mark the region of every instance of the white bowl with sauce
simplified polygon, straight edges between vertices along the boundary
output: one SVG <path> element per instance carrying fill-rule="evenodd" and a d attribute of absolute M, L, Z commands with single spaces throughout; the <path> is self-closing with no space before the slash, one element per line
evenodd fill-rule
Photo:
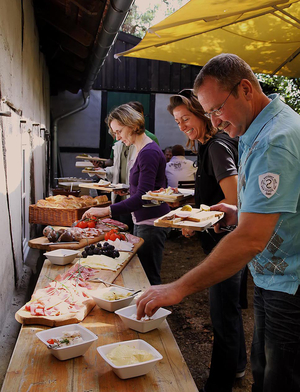
<path fill-rule="evenodd" d="M 118 310 L 114 312 L 121 318 L 123 322 L 127 327 L 132 329 L 141 333 L 145 333 L 157 328 L 161 325 L 161 324 L 171 312 L 171 311 L 163 308 L 159 308 L 155 314 L 149 319 L 144 319 L 138 320 L 132 316 L 137 314 L 137 310 L 136 305 L 132 305 L 125 308 Z"/>
<path fill-rule="evenodd" d="M 152 346 L 143 340 L 139 339 L 135 339 L 137 340 L 132 340 L 114 343 L 97 347 L 97 351 L 106 362 L 111 368 L 118 377 L 122 379 L 126 379 L 141 376 L 147 374 L 156 364 L 159 361 L 163 358 L 161 354 Z M 135 364 L 121 365 L 119 366 L 113 363 L 107 356 L 114 349 L 121 345 L 126 345 L 132 348 L 145 351 L 148 353 L 152 354 L 152 359 L 143 362 L 133 363 Z"/>
<path fill-rule="evenodd" d="M 100 289 L 92 291 L 89 293 L 100 308 L 108 311 L 113 312 L 124 307 L 128 307 L 134 298 L 131 294 L 133 294 L 133 292 L 125 289 L 119 288 L 108 287 L 106 288 Z M 117 298 L 123 296 L 125 297 L 113 300 L 108 299 L 107 295 L 113 294 L 114 292 Z M 130 296 L 126 295 L 130 294 Z"/>
<path fill-rule="evenodd" d="M 48 344 L 47 340 L 62 337 L 64 332 L 69 332 L 74 331 L 79 332 L 83 341 L 82 342 L 73 344 L 69 346 L 65 346 L 54 348 L 49 348 L 49 352 L 59 360 L 65 360 L 73 358 L 84 355 L 94 341 L 98 339 L 98 336 L 86 328 L 78 324 L 71 324 L 44 330 L 36 333 L 36 336 L 48 347 L 49 343 Z"/>

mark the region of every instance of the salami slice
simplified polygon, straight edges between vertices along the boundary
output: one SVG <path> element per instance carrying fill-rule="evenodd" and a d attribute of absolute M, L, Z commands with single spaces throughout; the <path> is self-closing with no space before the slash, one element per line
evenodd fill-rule
<path fill-rule="evenodd" d="M 102 222 L 106 224 L 107 225 L 108 225 L 121 229 L 127 229 L 127 225 L 126 225 L 123 223 L 119 221 L 111 219 L 112 218 L 104 218 L 106 219 L 102 219 Z"/>

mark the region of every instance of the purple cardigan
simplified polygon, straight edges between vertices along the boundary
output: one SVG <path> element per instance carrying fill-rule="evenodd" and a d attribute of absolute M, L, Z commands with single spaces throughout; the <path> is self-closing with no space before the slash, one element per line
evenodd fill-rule
<path fill-rule="evenodd" d="M 137 222 L 162 216 L 169 212 L 170 208 L 166 202 L 157 207 L 145 208 L 141 206 L 149 202 L 142 200 L 142 195 L 151 190 L 156 190 L 161 188 L 165 188 L 166 184 L 165 170 L 166 164 L 166 159 L 161 149 L 155 142 L 151 142 L 142 148 L 138 154 L 134 164 L 130 172 L 130 176 L 129 180 L 130 186 L 130 198 L 127 199 L 115 204 L 111 205 L 111 211 L 113 216 L 134 212 Z"/>

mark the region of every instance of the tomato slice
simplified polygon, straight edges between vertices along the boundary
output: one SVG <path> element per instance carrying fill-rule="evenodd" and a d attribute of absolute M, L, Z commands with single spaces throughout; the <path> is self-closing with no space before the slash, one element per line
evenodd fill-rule
<path fill-rule="evenodd" d="M 48 343 L 50 344 L 54 344 L 54 339 L 48 339 L 47 342 Z"/>

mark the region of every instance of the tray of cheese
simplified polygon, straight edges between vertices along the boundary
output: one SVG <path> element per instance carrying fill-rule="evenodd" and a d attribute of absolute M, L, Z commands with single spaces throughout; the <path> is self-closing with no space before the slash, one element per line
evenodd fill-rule
<path fill-rule="evenodd" d="M 165 227 L 169 227 L 183 229 L 183 228 L 192 230 L 197 231 L 202 231 L 213 225 L 221 219 L 223 218 L 224 214 L 223 212 L 215 211 L 210 211 L 208 207 L 203 205 L 199 208 L 190 208 L 190 210 L 183 210 L 182 208 L 178 208 L 159 218 L 154 221 L 154 226 Z"/>

